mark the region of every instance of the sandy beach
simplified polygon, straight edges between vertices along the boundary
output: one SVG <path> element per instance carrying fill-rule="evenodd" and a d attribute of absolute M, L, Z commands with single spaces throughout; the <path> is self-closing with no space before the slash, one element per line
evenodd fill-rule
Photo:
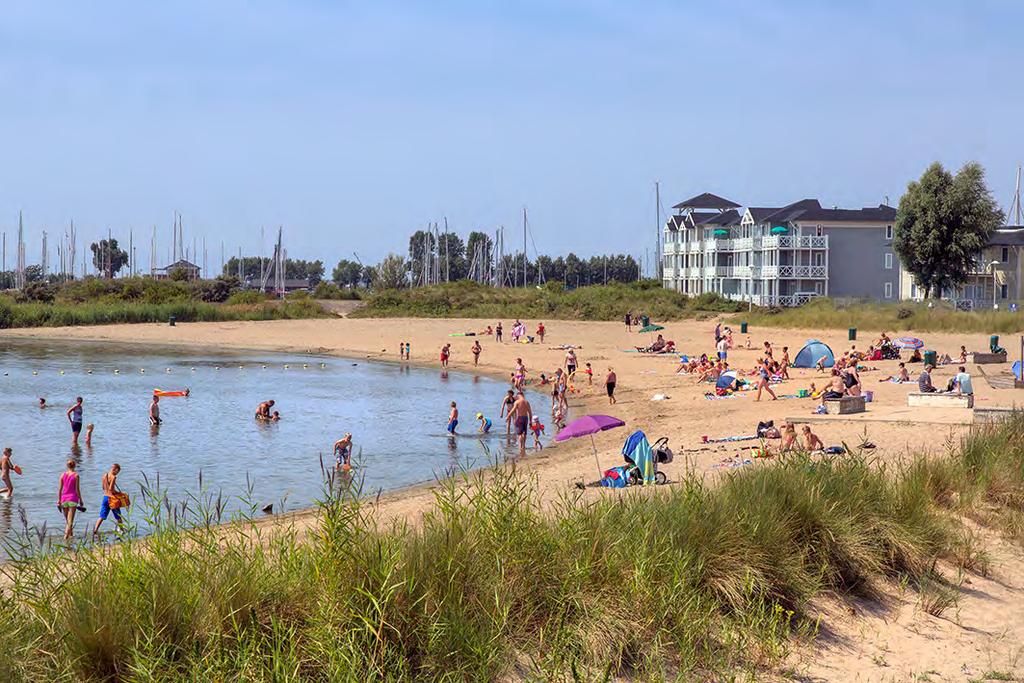
<path fill-rule="evenodd" d="M 508 335 L 511 321 L 505 321 L 506 341 L 449 335 L 483 330 L 498 321 L 422 319 L 336 319 L 290 321 L 209 323 L 4 330 L 2 337 L 103 341 L 122 343 L 312 353 L 399 363 L 398 342 L 411 342 L 411 363 L 439 368 L 440 346 L 452 343 L 451 371 L 474 372 L 507 379 L 517 358 L 522 358 L 532 378 L 561 366 L 566 352 L 556 347 L 575 344 L 580 362 L 593 364 L 594 385 L 579 380 L 570 398 L 571 416 L 600 412 L 624 419 L 626 428 L 596 435 L 599 466 L 586 439 L 550 445 L 540 454 L 530 453 L 521 463 L 535 471 L 542 497 L 549 499 L 581 482 L 595 482 L 599 471 L 622 463 L 621 444 L 632 429 L 643 429 L 651 440 L 666 435 L 677 459 L 663 468 L 670 480 L 677 479 L 686 467 L 712 478 L 734 469 L 721 464 L 728 458 L 748 458 L 757 441 L 703 444 L 702 439 L 754 433 L 758 421 L 808 420 L 826 445 L 874 443 L 873 458 L 896 459 L 918 452 L 944 453 L 972 424 L 971 410 L 907 408 L 906 396 L 917 385 L 884 383 L 879 380 L 895 372 L 897 361 L 870 362 L 862 377 L 863 387 L 875 393 L 866 413 L 852 416 L 813 416 L 816 399 L 802 398 L 755 401 L 754 392 L 743 392 L 734 398 L 707 400 L 711 385 L 697 385 L 694 377 L 676 373 L 678 357 L 637 354 L 634 347 L 651 343 L 653 336 L 627 331 L 622 323 L 546 321 L 545 343 L 512 344 Z M 996 563 L 992 578 L 973 577 L 954 617 L 933 618 L 913 608 L 913 596 L 892 595 L 885 612 L 873 610 L 829 620 L 831 635 L 792 664 L 808 680 L 912 680 L 915 675 L 935 672 L 930 680 L 961 680 L 989 671 L 1016 671 L 1024 627 L 1018 616 L 1024 606 L 1020 551 L 992 538 Z M 881 331 L 862 330 L 857 341 L 849 342 L 845 331 L 751 329 L 748 337 L 737 332 L 729 360 L 733 369 L 752 370 L 765 340 L 772 342 L 777 358 L 785 345 L 793 358 L 808 338 L 821 339 L 838 355 L 854 344 L 863 351 Z M 974 380 L 977 409 L 1013 407 L 1024 395 L 1012 388 L 1007 366 L 968 366 Z M 663 334 L 684 354 L 712 353 L 714 320 L 667 323 Z M 432 502 L 432 485 L 388 493 L 380 499 L 379 514 L 414 521 Z M 969 351 L 988 349 L 987 335 L 921 334 L 927 348 L 955 355 L 963 343 Z M 781 397 L 826 382 L 826 376 L 812 370 L 791 370 L 792 379 L 774 388 Z M 618 376 L 617 404 L 609 407 L 602 382 L 610 367 Z M 943 366 L 933 373 L 935 386 L 943 387 L 955 371 L 955 366 Z M 474 367 L 470 347 L 476 338 L 484 345 L 479 366 Z M 440 394 L 423 398 L 436 413 L 448 399 Z M 553 435 L 547 404 L 535 408 Z M 585 496 L 615 494 L 588 487 Z M 496 418 L 501 396 L 495 395 L 492 411 Z M 908 365 L 915 380 L 920 366 Z M 309 525 L 309 515 L 292 518 Z M 538 321 L 527 321 L 532 334 Z"/>

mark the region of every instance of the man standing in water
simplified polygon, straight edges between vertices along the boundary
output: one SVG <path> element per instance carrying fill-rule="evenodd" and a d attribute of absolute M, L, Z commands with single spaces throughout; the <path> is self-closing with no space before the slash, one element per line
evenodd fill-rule
<path fill-rule="evenodd" d="M 275 405 L 275 400 L 269 400 L 259 404 L 256 410 L 255 419 L 263 421 L 271 421 L 270 409 Z"/>
<path fill-rule="evenodd" d="M 149 410 L 149 417 L 151 426 L 159 426 L 161 422 L 160 415 L 159 400 L 159 396 L 154 395 Z"/>
<path fill-rule="evenodd" d="M 336 459 L 336 468 L 345 470 L 346 471 L 350 469 L 350 462 L 352 447 L 352 433 L 346 433 L 342 438 L 335 442 L 333 448 Z"/>
<path fill-rule="evenodd" d="M 76 398 L 76 403 L 67 410 L 67 415 L 72 431 L 72 445 L 77 446 L 80 433 L 81 433 L 83 420 L 83 398 L 80 396 Z"/>
<path fill-rule="evenodd" d="M 517 395 L 515 400 L 510 410 L 510 414 L 515 425 L 515 432 L 519 444 L 520 456 L 525 456 L 527 434 L 533 415 L 531 405 L 526 399 L 524 394 L 521 390 Z"/>

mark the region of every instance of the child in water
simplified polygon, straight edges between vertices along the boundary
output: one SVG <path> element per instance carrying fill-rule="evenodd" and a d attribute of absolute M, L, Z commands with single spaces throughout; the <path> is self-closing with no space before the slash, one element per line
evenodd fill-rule
<path fill-rule="evenodd" d="M 4 488 L 0 490 L 0 496 L 10 496 L 14 490 L 10 475 L 11 470 L 19 471 L 11 459 L 12 453 L 12 449 L 8 447 L 3 449 L 2 457 L 0 455 L 0 480 L 3 484 Z"/>
<path fill-rule="evenodd" d="M 91 446 L 91 441 L 94 428 L 94 423 L 88 423 L 86 427 L 85 439 L 84 442 L 86 446 Z"/>
<path fill-rule="evenodd" d="M 543 434 L 545 429 L 543 424 L 540 423 L 539 416 L 534 415 L 531 422 L 530 429 L 534 437 L 534 449 L 539 451 L 543 449 L 543 446 L 540 440 L 541 434 Z"/>
<path fill-rule="evenodd" d="M 352 446 L 352 433 L 346 433 L 342 438 L 335 442 L 333 448 L 336 459 L 336 468 L 346 470 L 350 470 L 350 461 Z"/>
<path fill-rule="evenodd" d="M 446 429 L 449 434 L 454 435 L 458 424 L 458 417 L 459 415 L 456 402 L 452 401 L 450 405 L 451 407 L 448 423 Z"/>
<path fill-rule="evenodd" d="M 478 430 L 480 434 L 485 434 L 489 433 L 492 427 L 492 421 L 488 418 L 485 417 L 482 413 L 478 412 L 476 415 L 476 418 L 480 423 Z"/>

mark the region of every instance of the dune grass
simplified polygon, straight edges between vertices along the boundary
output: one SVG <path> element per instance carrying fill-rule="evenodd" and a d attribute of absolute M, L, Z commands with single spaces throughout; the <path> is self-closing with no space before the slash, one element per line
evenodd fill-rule
<path fill-rule="evenodd" d="M 733 316 L 732 323 L 746 321 L 756 326 L 814 329 L 843 329 L 854 327 L 864 330 L 906 330 L 924 332 L 949 332 L 1006 334 L 1024 331 L 1024 316 L 1007 310 L 959 311 L 944 303 L 938 303 L 930 310 L 926 304 L 910 302 L 841 305 L 830 299 L 822 298 L 798 307 L 779 309 L 759 308 Z"/>
<path fill-rule="evenodd" d="M 448 317 L 505 320 L 514 317 L 526 319 L 597 320 L 621 320 L 628 311 L 638 315 L 646 314 L 656 321 L 676 320 L 694 317 L 703 311 L 739 311 L 740 305 L 712 294 L 692 298 L 663 288 L 654 280 L 623 284 L 593 285 L 566 291 L 562 283 L 552 282 L 540 287 L 520 288 L 497 288 L 466 281 L 410 289 L 376 291 L 366 297 L 366 303 L 349 317 Z"/>
<path fill-rule="evenodd" d="M 36 302 L 16 303 L 0 296 L 0 328 L 45 327 L 161 322 L 166 323 L 172 315 L 180 322 L 240 320 L 262 320 L 327 317 L 321 307 L 313 301 L 264 302 L 249 304 L 218 304 L 187 300 L 158 303 L 115 301 L 72 303 L 44 303 Z"/>
<path fill-rule="evenodd" d="M 150 536 L 68 555 L 35 547 L 0 569 L 12 581 L 0 598 L 0 668 L 13 680 L 345 680 L 382 681 L 605 680 L 614 675 L 646 680 L 714 679 L 758 672 L 781 661 L 795 643 L 814 636 L 818 626 L 811 601 L 825 594 L 871 598 L 888 579 L 922 590 L 922 610 L 946 609 L 956 594 L 935 567 L 939 558 L 964 571 L 986 571 L 985 551 L 959 520 L 969 516 L 1020 538 L 1024 491 L 1024 415 L 1017 414 L 1003 424 L 979 430 L 944 456 L 885 467 L 857 455 L 817 460 L 801 456 L 767 466 L 737 470 L 712 487 L 692 475 L 660 491 L 622 491 L 598 499 L 568 490 L 553 509 L 541 509 L 534 479 L 511 465 L 445 482 L 421 525 L 380 525 L 357 495 L 326 494 L 313 537 L 300 541 L 289 528 L 270 534 L 254 523 L 218 528 L 223 505 L 210 498 L 173 508 L 162 493 L 139 496 Z M 21 540 L 34 538 L 26 522 Z"/>

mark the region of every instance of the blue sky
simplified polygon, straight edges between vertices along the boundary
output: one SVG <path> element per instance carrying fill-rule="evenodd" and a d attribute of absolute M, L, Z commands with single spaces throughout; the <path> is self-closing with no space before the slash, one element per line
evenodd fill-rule
<path fill-rule="evenodd" d="M 777 2 L 243 2 L 212 2 L 10 3 L 0 21 L 0 228 L 8 233 L 8 265 L 19 208 L 25 212 L 30 263 L 39 260 L 39 232 L 59 233 L 74 218 L 81 238 L 96 238 L 109 228 L 126 242 L 129 226 L 147 243 L 138 260 L 148 266 L 148 232 L 157 224 L 166 261 L 172 211 L 183 213 L 187 239 L 206 236 L 211 265 L 219 264 L 222 239 L 230 252 L 257 252 L 261 227 L 283 225 L 290 256 L 336 259 L 358 252 L 365 262 L 405 248 L 410 231 L 446 216 L 455 230 L 518 228 L 522 206 L 528 206 L 537 248 L 548 253 L 642 252 L 654 246 L 654 180 L 660 180 L 664 207 L 706 189 L 754 206 L 812 197 L 843 206 L 876 205 L 888 195 L 894 205 L 908 182 L 935 159 L 955 168 L 973 159 L 985 165 L 996 199 L 1006 207 L 1022 149 L 1024 3 L 1007 1 Z"/>

